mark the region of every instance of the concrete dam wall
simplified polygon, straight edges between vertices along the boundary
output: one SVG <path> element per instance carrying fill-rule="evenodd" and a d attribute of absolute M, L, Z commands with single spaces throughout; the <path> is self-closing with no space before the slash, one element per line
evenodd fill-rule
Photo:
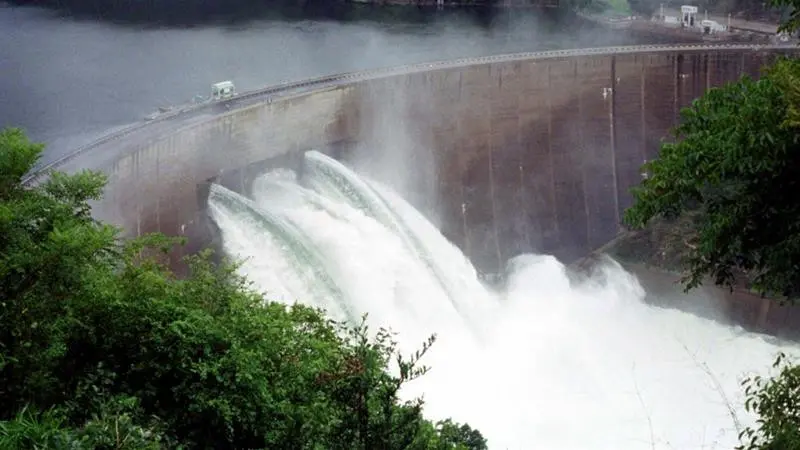
<path fill-rule="evenodd" d="M 629 188 L 639 182 L 641 163 L 656 156 L 660 141 L 676 122 L 679 109 L 708 89 L 747 74 L 757 77 L 761 66 L 793 48 L 734 46 L 627 47 L 500 56 L 343 75 L 242 96 L 225 107 L 216 105 L 142 126 L 87 149 L 59 166 L 63 171 L 87 167 L 108 171 L 111 179 L 105 200 L 95 208 L 100 217 L 123 226 L 133 234 L 156 231 L 205 239 L 204 208 L 208 180 L 218 178 L 229 187 L 243 191 L 266 164 L 285 164 L 301 151 L 315 149 L 334 153 L 395 186 L 423 211 L 434 214 L 444 233 L 484 271 L 500 270 L 510 256 L 529 251 L 551 252 L 567 260 L 582 256 L 613 238 L 618 233 L 621 213 L 631 203 Z"/>
<path fill-rule="evenodd" d="M 171 117 L 126 129 L 56 165 L 62 170 L 93 168 L 108 171 L 111 180 L 104 200 L 94 209 L 100 218 L 122 225 L 133 235 L 151 231 L 186 235 L 191 242 L 185 252 L 207 245 L 213 234 L 205 210 L 209 181 L 217 181 L 237 191 L 247 192 L 252 180 L 268 166 L 296 165 L 303 150 L 315 149 L 326 152 L 395 187 L 439 225 L 445 235 L 465 252 L 480 270 L 491 272 L 502 270 L 508 258 L 529 251 L 552 253 L 567 261 L 586 255 L 619 234 L 621 213 L 632 203 L 629 188 L 641 181 L 640 166 L 657 155 L 660 143 L 677 120 L 679 109 L 710 88 L 747 74 L 757 77 L 763 65 L 797 48 L 736 45 L 713 46 L 685 45 L 590 49 L 488 57 L 332 76 L 247 93 L 225 103 L 190 109 Z"/>

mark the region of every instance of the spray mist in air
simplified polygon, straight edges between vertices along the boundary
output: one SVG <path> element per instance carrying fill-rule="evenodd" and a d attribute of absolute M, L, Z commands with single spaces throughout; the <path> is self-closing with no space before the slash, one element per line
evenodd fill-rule
<path fill-rule="evenodd" d="M 776 353 L 789 345 L 675 310 L 657 308 L 643 302 L 645 292 L 635 277 L 610 260 L 582 282 L 569 278 L 566 267 L 551 256 L 524 254 L 509 261 L 504 288 L 497 290 L 482 285 L 471 262 L 414 208 L 390 188 L 353 171 L 318 152 L 306 153 L 303 179 L 299 182 L 291 170 L 275 170 L 256 179 L 249 198 L 214 184 L 208 201 L 211 215 L 221 229 L 225 252 L 245 262 L 240 270 L 274 300 L 323 307 L 337 320 L 353 320 L 368 312 L 372 327 L 388 326 L 398 333 L 400 350 L 413 351 L 433 332 L 439 337 L 424 361 L 433 370 L 407 386 L 403 394 L 410 398 L 424 395 L 426 416 L 466 422 L 484 433 L 492 449 L 698 449 L 731 448 L 737 444 L 738 428 L 754 421 L 742 409 L 741 377 L 769 366 Z"/>

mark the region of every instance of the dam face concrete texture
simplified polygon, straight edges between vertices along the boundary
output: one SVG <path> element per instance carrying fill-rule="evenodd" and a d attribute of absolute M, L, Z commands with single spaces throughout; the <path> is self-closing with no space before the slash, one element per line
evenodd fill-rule
<path fill-rule="evenodd" d="M 369 76 L 347 76 L 352 82 L 329 84 L 313 91 L 188 120 L 172 119 L 102 145 L 65 165 L 64 169 L 88 167 L 106 170 L 111 178 L 104 201 L 95 208 L 99 217 L 124 226 L 132 235 L 150 231 L 187 235 L 195 246 L 208 243 L 205 207 L 208 180 L 215 179 L 236 190 L 247 191 L 254 177 L 268 165 L 295 165 L 302 151 L 314 149 L 335 153 L 383 182 L 396 186 L 411 202 L 434 217 L 446 236 L 463 250 L 483 272 L 501 271 L 507 259 L 523 252 L 546 252 L 568 260 L 582 256 L 613 238 L 619 232 L 621 212 L 632 203 L 629 188 L 641 181 L 640 165 L 658 154 L 660 141 L 677 121 L 679 109 L 708 89 L 747 74 L 757 77 L 761 66 L 794 49 L 765 48 L 753 49 L 689 47 L 574 56 L 517 58 L 480 60 L 475 63 Z"/>

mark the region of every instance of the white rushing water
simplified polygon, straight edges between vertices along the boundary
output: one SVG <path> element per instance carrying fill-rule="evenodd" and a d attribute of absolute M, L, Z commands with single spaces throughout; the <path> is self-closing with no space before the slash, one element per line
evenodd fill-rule
<path fill-rule="evenodd" d="M 565 267 L 549 255 L 520 255 L 510 263 L 505 290 L 496 293 L 479 283 L 474 266 L 420 213 L 389 189 L 314 151 L 306 154 L 303 183 L 298 183 L 290 170 L 273 171 L 255 181 L 251 200 L 217 185 L 212 188 L 209 204 L 212 216 L 221 229 L 226 253 L 246 260 L 241 270 L 273 299 L 291 303 L 295 300 L 326 308 L 335 318 L 355 320 L 366 311 L 371 327 L 389 326 L 398 333 L 401 350 L 413 351 L 433 332 L 439 338 L 424 360 L 432 372 L 409 385 L 404 396 L 425 396 L 427 416 L 436 419 L 451 417 L 479 429 L 487 438 L 491 449 L 731 449 L 737 442 L 736 421 L 745 426 L 753 420 L 743 412 L 741 378 L 755 371 L 765 372 L 781 347 L 769 339 L 682 312 L 651 307 L 643 302 L 644 291 L 635 278 L 611 262 L 586 282 L 569 281 Z"/>

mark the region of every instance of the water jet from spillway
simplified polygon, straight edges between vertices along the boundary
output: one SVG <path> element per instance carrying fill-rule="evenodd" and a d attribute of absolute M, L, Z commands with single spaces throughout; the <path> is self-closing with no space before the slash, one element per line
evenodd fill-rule
<path fill-rule="evenodd" d="M 643 302 L 644 291 L 635 278 L 613 263 L 608 263 L 587 279 L 575 282 L 555 257 L 521 254 L 509 262 L 504 288 L 495 290 L 482 285 L 468 259 L 416 210 L 392 190 L 318 153 L 306 154 L 306 163 L 325 170 L 304 170 L 302 183 L 291 170 L 272 171 L 255 180 L 249 200 L 215 185 L 209 199 L 210 212 L 221 230 L 225 251 L 234 257 L 247 258 L 241 270 L 262 289 L 279 301 L 298 301 L 326 308 L 333 315 L 345 320 L 369 312 L 371 324 L 397 330 L 401 349 L 412 350 L 432 332 L 440 337 L 424 361 L 434 369 L 403 392 L 408 397 L 424 394 L 427 415 L 433 418 L 451 417 L 477 428 L 489 439 L 490 449 L 653 449 L 732 448 L 737 442 L 737 431 L 726 401 L 731 403 L 741 424 L 753 423 L 743 411 L 740 378 L 749 372 L 766 370 L 779 350 L 797 351 L 797 347 L 681 312 L 653 307 Z"/>

